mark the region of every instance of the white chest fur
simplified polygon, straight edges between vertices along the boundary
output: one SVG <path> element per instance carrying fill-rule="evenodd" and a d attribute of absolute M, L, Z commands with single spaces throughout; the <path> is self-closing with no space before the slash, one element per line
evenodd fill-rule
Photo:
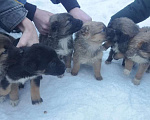
<path fill-rule="evenodd" d="M 64 56 L 68 55 L 71 51 L 71 49 L 68 49 L 68 43 L 71 39 L 71 36 L 69 36 L 65 38 L 59 40 L 59 44 L 60 48 L 56 49 L 57 54 L 60 55 Z"/>
<path fill-rule="evenodd" d="M 6 79 L 10 82 L 8 83 L 20 83 L 24 84 L 27 80 L 30 80 L 36 78 L 38 76 L 27 77 L 16 80 L 15 81 L 10 78 L 10 77 L 6 75 Z"/>

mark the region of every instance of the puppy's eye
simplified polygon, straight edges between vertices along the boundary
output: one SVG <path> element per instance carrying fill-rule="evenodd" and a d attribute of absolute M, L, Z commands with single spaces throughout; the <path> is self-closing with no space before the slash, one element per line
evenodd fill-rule
<path fill-rule="evenodd" d="M 6 51 L 3 51 L 0 55 L 0 56 L 4 54 L 7 54 L 7 49 L 4 50 Z"/>
<path fill-rule="evenodd" d="M 102 29 L 102 30 L 96 33 L 94 33 L 94 35 L 99 34 L 105 32 L 105 29 Z"/>
<path fill-rule="evenodd" d="M 72 21 L 73 20 L 69 19 L 66 21 L 66 25 L 65 26 L 69 25 Z"/>

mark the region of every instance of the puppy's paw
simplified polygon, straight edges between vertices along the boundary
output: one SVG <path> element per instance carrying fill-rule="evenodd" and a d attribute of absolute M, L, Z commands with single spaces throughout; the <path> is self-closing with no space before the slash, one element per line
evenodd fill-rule
<path fill-rule="evenodd" d="M 41 98 L 38 100 L 32 100 L 32 104 L 34 105 L 39 104 L 43 102 L 43 99 Z"/>
<path fill-rule="evenodd" d="M 135 78 L 132 80 L 132 83 L 135 85 L 139 85 L 140 84 L 140 80 L 139 80 Z"/>
<path fill-rule="evenodd" d="M 105 64 L 111 64 L 111 62 L 107 60 L 106 59 Z"/>
<path fill-rule="evenodd" d="M 71 70 L 71 75 L 75 76 L 79 73 L 77 71 L 77 73 L 72 71 Z"/>
<path fill-rule="evenodd" d="M 4 102 L 6 98 L 6 96 L 0 96 L 0 103 Z"/>
<path fill-rule="evenodd" d="M 14 107 L 18 105 L 19 101 L 20 100 L 14 100 L 16 101 L 10 100 L 10 105 L 12 105 Z"/>
<path fill-rule="evenodd" d="M 66 72 L 69 73 L 71 73 L 71 68 L 66 68 Z"/>
<path fill-rule="evenodd" d="M 96 77 L 95 75 L 96 80 L 100 81 L 103 80 L 102 76 Z"/>
<path fill-rule="evenodd" d="M 63 74 L 56 77 L 61 78 L 65 75 Z"/>
<path fill-rule="evenodd" d="M 127 76 L 129 76 L 131 72 L 130 70 L 126 69 L 124 69 L 124 74 Z"/>

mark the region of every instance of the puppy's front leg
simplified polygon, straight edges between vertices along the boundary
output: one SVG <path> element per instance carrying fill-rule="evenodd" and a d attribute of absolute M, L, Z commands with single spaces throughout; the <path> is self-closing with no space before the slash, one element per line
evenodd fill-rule
<path fill-rule="evenodd" d="M 116 60 L 117 60 L 125 57 L 124 56 L 123 54 L 119 52 L 119 53 L 116 54 L 112 57 Z"/>
<path fill-rule="evenodd" d="M 18 94 L 19 90 L 18 85 L 17 83 L 13 83 L 11 86 L 11 92 L 9 94 L 10 99 L 10 103 L 13 107 L 18 105 L 19 101 L 19 92 Z"/>
<path fill-rule="evenodd" d="M 96 61 L 93 63 L 94 74 L 95 72 L 95 78 L 98 80 L 102 80 L 103 79 L 100 72 L 101 66 L 102 59 L 101 61 L 101 59 Z"/>
<path fill-rule="evenodd" d="M 31 79 L 30 85 L 31 83 L 31 96 L 32 104 L 38 104 L 44 101 L 42 99 L 40 96 L 40 90 L 39 89 L 40 85 L 40 81 L 42 78 L 42 76 L 38 76 L 38 77 L 32 80 Z"/>
<path fill-rule="evenodd" d="M 141 81 L 142 76 L 149 66 L 149 63 L 142 63 L 144 64 L 139 64 L 139 67 L 135 77 L 132 82 L 136 85 L 139 85 L 140 83 L 140 79 Z"/>
<path fill-rule="evenodd" d="M 128 76 L 129 76 L 133 67 L 134 63 L 134 62 L 126 58 L 125 61 L 125 65 L 124 74 Z"/>
<path fill-rule="evenodd" d="M 73 67 L 71 73 L 74 77 L 75 76 L 78 74 L 80 67 L 80 62 L 79 62 L 77 57 L 74 55 L 73 58 Z"/>
<path fill-rule="evenodd" d="M 65 56 L 65 62 L 66 72 L 70 73 L 71 71 L 71 63 L 72 55 L 72 51 L 69 55 Z"/>
<path fill-rule="evenodd" d="M 113 59 L 114 51 L 111 49 L 109 53 L 109 55 L 106 61 L 105 62 L 106 64 L 110 64 Z"/>

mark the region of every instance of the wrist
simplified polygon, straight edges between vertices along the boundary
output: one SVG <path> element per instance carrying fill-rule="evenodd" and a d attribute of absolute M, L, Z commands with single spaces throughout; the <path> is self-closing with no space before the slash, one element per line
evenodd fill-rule
<path fill-rule="evenodd" d="M 79 7 L 76 7 L 72 9 L 69 11 L 70 14 L 75 13 L 81 10 Z"/>
<path fill-rule="evenodd" d="M 27 18 L 25 18 L 18 26 L 18 27 L 22 32 L 27 31 L 33 31 L 35 29 L 34 26 L 31 21 Z"/>

